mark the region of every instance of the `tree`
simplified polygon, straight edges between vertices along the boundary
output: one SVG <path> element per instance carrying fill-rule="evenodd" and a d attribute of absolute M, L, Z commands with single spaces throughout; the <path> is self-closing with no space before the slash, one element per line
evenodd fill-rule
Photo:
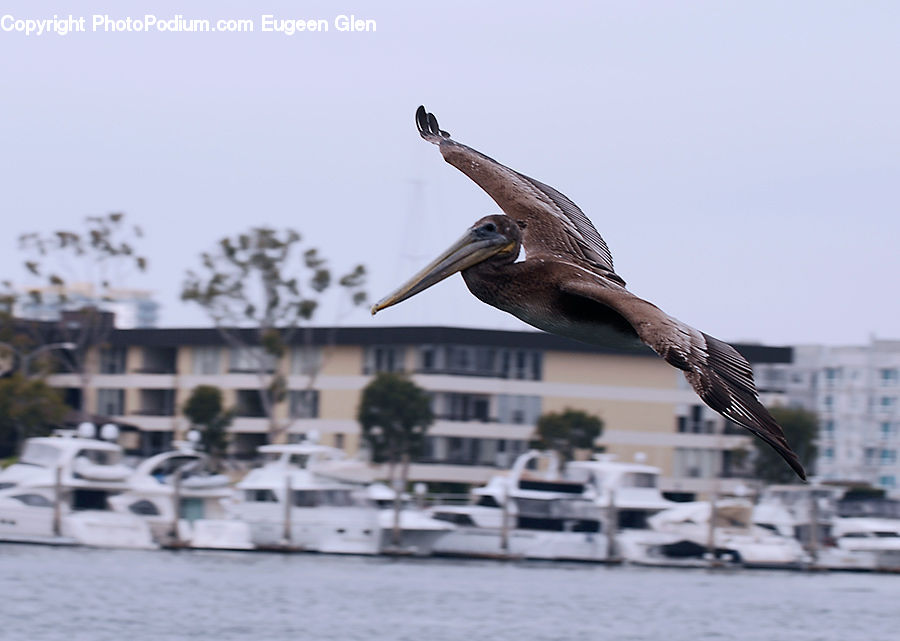
<path fill-rule="evenodd" d="M 535 443 L 537 448 L 555 450 L 567 461 L 573 458 L 575 449 L 593 449 L 595 440 L 601 435 L 603 428 L 603 421 L 598 417 L 582 411 L 568 408 L 561 412 L 543 414 L 539 419 L 536 430 L 537 438 Z"/>
<path fill-rule="evenodd" d="M 770 409 L 770 413 L 782 428 L 789 443 L 798 456 L 801 463 L 810 475 L 817 455 L 818 419 L 816 413 L 803 409 L 777 406 Z M 779 455 L 768 445 L 759 439 L 753 439 L 755 449 L 754 472 L 759 479 L 769 483 L 792 483 L 798 480 L 796 476 Z"/>
<path fill-rule="evenodd" d="M 138 253 L 133 242 L 143 236 L 140 226 L 126 224 L 124 213 L 110 213 L 105 216 L 85 216 L 83 231 L 58 230 L 47 234 L 33 232 L 19 236 L 19 248 L 27 255 L 23 266 L 38 282 L 27 288 L 22 305 L 26 307 L 51 303 L 58 306 L 67 321 L 53 325 L 53 339 L 38 335 L 46 331 L 46 324 L 34 323 L 35 341 L 44 345 L 51 340 L 73 344 L 74 348 L 60 355 L 60 361 L 72 371 L 81 374 L 82 411 L 85 405 L 91 376 L 87 363 L 91 349 L 103 344 L 113 328 L 112 317 L 102 309 L 115 296 L 115 288 L 131 270 L 146 271 L 147 259 Z M 6 282 L 7 291 L 12 291 L 11 283 Z"/>
<path fill-rule="evenodd" d="M 379 373 L 363 390 L 357 417 L 362 429 L 362 435 L 370 450 L 374 462 L 386 462 L 388 466 L 388 476 L 394 492 L 394 522 L 392 541 L 395 546 L 400 544 L 399 518 L 402 493 L 407 484 L 409 467 L 411 457 L 421 452 L 427 430 L 434 421 L 430 398 L 426 392 L 403 375 L 394 373 Z"/>
<path fill-rule="evenodd" d="M 15 454 L 24 439 L 48 434 L 54 424 L 58 424 L 66 414 L 67 408 L 63 402 L 60 393 L 40 379 L 28 378 L 22 373 L 16 372 L 11 375 L 0 379 L 0 459 Z"/>
<path fill-rule="evenodd" d="M 233 420 L 233 411 L 224 409 L 222 392 L 218 387 L 207 385 L 201 385 L 194 388 L 183 409 L 183 413 L 190 421 L 193 426 L 202 427 L 201 434 L 201 443 L 205 451 L 216 461 L 220 460 L 227 453 L 228 437 L 227 428 Z"/>
<path fill-rule="evenodd" d="M 202 270 L 187 272 L 181 295 L 182 300 L 198 304 L 211 318 L 229 346 L 239 349 L 251 359 L 259 381 L 260 402 L 269 422 L 270 437 L 275 437 L 290 426 L 276 420 L 274 407 L 285 399 L 287 386 L 284 375 L 277 370 L 277 363 L 293 340 L 298 329 L 313 318 L 323 295 L 333 284 L 332 273 L 316 248 L 300 249 L 301 235 L 292 228 L 281 231 L 258 226 L 238 236 L 219 239 L 215 251 L 201 254 Z M 365 303 L 365 267 L 359 265 L 338 279 L 336 284 L 347 294 L 353 306 Z M 250 328 L 252 333 L 241 332 L 240 328 Z M 314 373 L 309 380 L 309 387 L 313 384 Z"/>

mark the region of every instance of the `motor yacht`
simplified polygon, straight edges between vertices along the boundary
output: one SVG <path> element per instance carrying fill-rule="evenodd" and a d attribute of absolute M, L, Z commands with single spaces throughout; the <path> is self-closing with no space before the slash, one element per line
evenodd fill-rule
<path fill-rule="evenodd" d="M 806 555 L 801 544 L 793 536 L 785 536 L 753 523 L 753 503 L 743 498 L 722 498 L 713 504 L 708 501 L 682 503 L 650 517 L 649 521 L 654 530 L 672 536 L 675 540 L 647 551 L 659 565 L 707 565 L 710 561 L 747 567 L 766 568 L 799 568 L 806 562 Z"/>
<path fill-rule="evenodd" d="M 376 554 L 387 551 L 426 555 L 431 553 L 434 542 L 453 528 L 450 524 L 430 518 L 420 511 L 406 507 L 400 511 L 400 545 L 392 545 L 393 511 L 379 506 L 366 492 L 365 486 L 351 484 L 334 478 L 332 474 L 345 458 L 343 451 L 307 441 L 303 443 L 261 446 L 258 451 L 265 459 L 262 466 L 251 471 L 237 485 L 239 493 L 234 513 L 249 525 L 253 543 L 259 547 L 348 554 Z"/>
<path fill-rule="evenodd" d="M 211 472 L 209 457 L 195 449 L 192 441 L 175 442 L 176 449 L 153 456 L 139 463 L 127 480 L 129 490 L 109 500 L 117 511 L 135 514 L 147 521 L 156 541 L 169 546 L 214 549 L 229 549 L 244 550 L 253 548 L 249 525 L 238 519 L 234 513 L 234 490 L 227 475 Z"/>
<path fill-rule="evenodd" d="M 596 502 L 594 488 L 586 483 L 565 478 L 560 467 L 558 456 L 553 452 L 540 452 L 532 450 L 519 456 L 507 473 L 493 477 L 485 486 L 473 490 L 471 503 L 466 505 L 442 505 L 432 508 L 431 514 L 434 518 L 454 524 L 457 528 L 437 541 L 434 550 L 438 555 L 490 558 L 511 558 L 603 562 L 608 560 L 608 542 L 603 524 L 604 518 L 603 510 Z"/>
<path fill-rule="evenodd" d="M 655 549 L 673 542 L 673 536 L 653 530 L 648 520 L 654 515 L 679 504 L 664 498 L 659 488 L 660 468 L 639 461 L 631 462 L 618 460 L 615 455 L 600 453 L 587 460 L 569 462 L 566 467 L 566 476 L 573 480 L 580 480 L 593 488 L 594 503 L 610 515 L 606 518 L 616 525 L 609 537 L 613 548 L 611 556 L 630 563 L 654 563 Z"/>
<path fill-rule="evenodd" d="M 900 571 L 900 519 L 886 518 L 840 517 L 838 505 L 847 490 L 842 486 L 812 484 L 807 485 L 774 485 L 764 490 L 754 510 L 753 519 L 756 524 L 794 538 L 806 548 L 810 565 L 822 569 L 839 570 Z"/>
<path fill-rule="evenodd" d="M 88 438 L 87 424 L 80 428 L 81 438 L 70 431 L 47 437 L 27 438 L 19 461 L 0 472 L 0 540 L 20 542 L 83 545 L 99 547 L 155 548 L 149 527 L 137 515 L 117 513 L 111 508 L 110 499 L 128 489 L 127 480 L 133 470 L 122 463 L 122 448 L 115 443 Z"/>

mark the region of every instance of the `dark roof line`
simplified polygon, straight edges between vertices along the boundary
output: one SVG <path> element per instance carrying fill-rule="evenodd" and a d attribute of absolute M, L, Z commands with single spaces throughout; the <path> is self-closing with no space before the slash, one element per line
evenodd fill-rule
<path fill-rule="evenodd" d="M 611 337 L 609 346 L 599 346 L 582 343 L 555 335 L 536 331 L 497 330 L 438 326 L 414 326 L 380 327 L 321 327 L 301 328 L 293 334 L 291 343 L 295 345 L 389 345 L 454 344 L 478 346 L 489 346 L 571 352 L 656 357 L 646 346 Z M 221 332 L 215 328 L 141 328 L 114 330 L 108 338 L 109 345 L 121 346 L 172 347 L 185 346 L 219 346 L 227 344 Z M 792 347 L 734 344 L 736 348 L 752 363 L 791 363 L 793 358 Z M 257 331 L 252 328 L 233 329 L 246 344 L 258 344 Z"/>

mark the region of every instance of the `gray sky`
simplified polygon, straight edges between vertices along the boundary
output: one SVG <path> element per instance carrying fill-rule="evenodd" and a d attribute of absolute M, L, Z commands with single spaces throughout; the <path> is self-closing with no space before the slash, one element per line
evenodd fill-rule
<path fill-rule="evenodd" d="M 893 2 L 383 2 L 321 2 L 181 2 L 5 3 L 0 15 L 39 19 L 57 14 L 92 15 L 254 19 L 255 33 L 81 33 L 35 36 L 0 31 L 0 184 L 5 232 L 0 245 L 0 277 L 25 281 L 15 238 L 23 232 L 75 227 L 83 216 L 121 210 L 145 228 L 150 269 L 123 284 L 157 290 L 166 326 L 206 325 L 203 314 L 177 301 L 183 275 L 217 239 L 257 225 L 294 226 L 340 270 L 362 261 L 370 268 L 372 300 L 387 293 L 496 205 L 417 136 L 412 113 L 423 102 L 454 137 L 566 193 L 588 214 L 613 251 L 616 268 L 634 291 L 678 318 L 725 340 L 756 340 L 768 343 L 862 343 L 871 335 L 898 338 L 900 244 L 900 4 Z M 519 329 L 519 321 L 474 299 L 458 276 L 372 319 L 364 309 L 342 320 L 343 324 L 437 324 Z M 332 20 L 341 13 L 377 20 L 376 33 L 260 33 L 262 14 Z M 334 322 L 332 305 L 316 321 Z"/>

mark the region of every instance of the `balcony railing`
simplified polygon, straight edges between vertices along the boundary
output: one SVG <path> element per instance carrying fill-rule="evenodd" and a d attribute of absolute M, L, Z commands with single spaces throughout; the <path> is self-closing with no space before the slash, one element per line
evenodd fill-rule
<path fill-rule="evenodd" d="M 175 416 L 174 407 L 150 407 L 148 408 L 142 408 L 132 412 L 133 415 L 144 416 Z"/>

